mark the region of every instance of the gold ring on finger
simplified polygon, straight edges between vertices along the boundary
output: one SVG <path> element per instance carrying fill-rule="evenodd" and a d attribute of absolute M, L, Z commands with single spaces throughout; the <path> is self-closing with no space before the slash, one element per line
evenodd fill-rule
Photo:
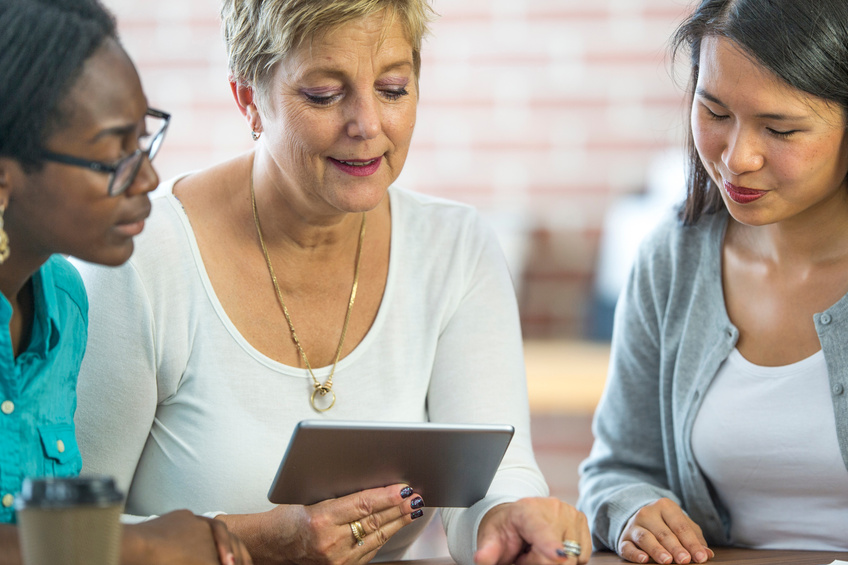
<path fill-rule="evenodd" d="M 360 521 L 354 521 L 349 524 L 351 530 L 356 542 L 357 546 L 362 546 L 364 543 L 365 532 Z"/>
<path fill-rule="evenodd" d="M 562 542 L 562 543 L 565 554 L 570 556 L 577 557 L 582 553 L 582 549 L 581 545 L 577 542 L 572 540 L 566 540 Z"/>

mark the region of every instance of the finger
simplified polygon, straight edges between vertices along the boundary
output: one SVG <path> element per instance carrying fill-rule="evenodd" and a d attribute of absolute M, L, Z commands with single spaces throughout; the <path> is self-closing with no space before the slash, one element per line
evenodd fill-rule
<path fill-rule="evenodd" d="M 578 561 L 581 565 L 588 563 L 591 557 L 593 548 L 592 539 L 588 522 L 588 520 L 585 515 L 581 513 L 582 519 L 582 528 L 581 543 L 582 551 Z"/>
<path fill-rule="evenodd" d="M 414 494 L 413 490 L 405 484 L 397 484 L 386 487 L 365 490 L 333 500 L 323 502 L 318 504 L 332 504 L 338 507 L 334 514 L 341 520 L 340 524 L 349 523 L 399 506 Z"/>
<path fill-rule="evenodd" d="M 478 548 L 473 557 L 474 561 L 477 565 L 498 565 L 501 555 L 505 554 L 507 549 L 503 543 L 499 535 L 488 534 L 483 536 L 478 544 Z"/>
<path fill-rule="evenodd" d="M 621 543 L 618 552 L 621 558 L 634 563 L 647 563 L 650 559 L 647 553 L 643 551 L 631 541 L 628 540 Z"/>
<path fill-rule="evenodd" d="M 372 516 L 366 518 L 361 522 L 365 531 L 364 543 L 362 547 L 366 552 L 375 551 L 381 548 L 393 536 L 402 528 L 411 522 L 424 516 L 425 512 L 424 508 L 419 507 L 408 514 L 400 513 L 395 509 L 385 512 L 379 517 Z M 369 524 L 366 528 L 365 523 Z"/>
<path fill-rule="evenodd" d="M 632 526 L 627 537 L 621 543 L 622 547 L 629 541 L 644 552 L 648 554 L 648 556 L 661 565 L 667 565 L 674 562 L 674 558 L 671 553 L 672 549 L 663 544 L 653 532 L 642 526 Z M 663 526 L 666 531 L 670 533 L 667 527 Z"/>
<path fill-rule="evenodd" d="M 551 523 L 542 512 L 531 512 L 523 513 L 520 520 L 513 522 L 517 533 L 525 543 L 531 545 L 531 553 L 522 560 L 528 563 L 576 563 L 585 555 L 587 560 L 591 550 L 591 543 L 585 543 L 589 531 L 585 517 L 581 512 L 572 511 L 561 513 L 555 523 Z M 581 553 L 577 556 L 566 552 L 563 546 L 563 540 L 568 540 L 579 544 Z M 563 561 L 567 559 L 572 561 Z"/>
<path fill-rule="evenodd" d="M 216 549 L 218 554 L 219 560 L 222 565 L 235 565 L 235 557 L 231 534 L 225 524 L 219 520 L 207 518 L 203 518 L 209 523 Z"/>
<path fill-rule="evenodd" d="M 404 525 L 423 515 L 423 510 L 425 503 L 422 497 L 416 494 L 414 494 L 399 505 L 387 509 L 364 517 L 360 519 L 366 534 L 379 530 L 384 524 L 400 519 L 404 520 Z"/>
<path fill-rule="evenodd" d="M 699 526 L 680 510 L 673 512 L 663 512 L 663 517 L 668 527 L 682 546 L 683 551 L 679 553 L 672 549 L 673 554 L 677 563 L 685 563 L 690 562 L 681 560 L 688 558 L 697 563 L 704 563 L 709 559 L 709 555 L 707 545 Z"/>

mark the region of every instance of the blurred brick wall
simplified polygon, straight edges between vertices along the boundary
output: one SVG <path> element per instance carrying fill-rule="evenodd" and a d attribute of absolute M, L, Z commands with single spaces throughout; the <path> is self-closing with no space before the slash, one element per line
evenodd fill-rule
<path fill-rule="evenodd" d="M 683 0 L 433 0 L 440 17 L 424 47 L 418 125 L 408 161 L 399 183 L 409 188 L 475 204 L 515 234 L 527 232 L 525 268 L 516 281 L 525 333 L 529 337 L 581 337 L 587 326 L 601 224 L 605 210 L 618 196 L 640 190 L 652 156 L 664 148 L 681 144 L 684 115 L 682 95 L 666 57 L 668 38 L 690 5 Z M 209 165 L 251 148 L 250 133 L 230 96 L 216 0 L 104 0 L 117 15 L 124 44 L 137 63 L 151 104 L 174 113 L 171 132 L 156 163 L 162 178 Z"/>

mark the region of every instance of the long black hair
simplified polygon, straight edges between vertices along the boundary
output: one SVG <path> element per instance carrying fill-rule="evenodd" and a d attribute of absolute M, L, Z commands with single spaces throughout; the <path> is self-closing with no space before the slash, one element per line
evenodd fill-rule
<path fill-rule="evenodd" d="M 672 53 L 676 56 L 682 48 L 688 48 L 691 59 L 691 73 L 688 93 L 691 107 L 698 78 L 701 44 L 704 37 L 719 36 L 732 40 L 756 61 L 792 87 L 819 98 L 839 105 L 848 118 L 848 0 L 703 0 L 688 19 L 683 22 L 672 38 Z M 724 208 L 720 192 L 706 171 L 698 155 L 690 126 L 687 138 L 688 159 L 687 198 L 680 216 L 686 224 L 695 224 L 702 214 L 712 214 Z"/>
<path fill-rule="evenodd" d="M 39 157 L 44 142 L 63 124 L 62 102 L 81 71 L 84 63 L 107 38 L 117 39 L 116 24 L 113 16 L 96 0 L 0 0 L 0 156 L 15 158 L 27 172 L 40 169 L 42 162 Z"/>

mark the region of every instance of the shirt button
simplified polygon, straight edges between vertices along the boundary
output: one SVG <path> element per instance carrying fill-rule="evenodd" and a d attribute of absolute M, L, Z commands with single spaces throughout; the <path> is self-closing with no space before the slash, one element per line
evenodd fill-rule
<path fill-rule="evenodd" d="M 0 404 L 0 410 L 6 415 L 11 415 L 15 408 L 13 401 L 7 400 Z"/>
<path fill-rule="evenodd" d="M 65 452 L 65 445 L 63 441 L 61 440 L 57 440 L 56 444 L 57 450 L 60 454 Z"/>
<path fill-rule="evenodd" d="M 820 316 L 820 321 L 823 325 L 827 325 L 831 323 L 832 319 L 832 318 L 829 314 L 825 313 Z"/>
<path fill-rule="evenodd" d="M 8 508 L 12 506 L 14 502 L 14 496 L 11 494 L 7 494 L 3 496 L 2 501 L 2 505 L 7 508 Z"/>
<path fill-rule="evenodd" d="M 833 386 L 832 391 L 835 396 L 841 395 L 844 392 L 844 388 L 842 384 L 837 384 Z"/>

